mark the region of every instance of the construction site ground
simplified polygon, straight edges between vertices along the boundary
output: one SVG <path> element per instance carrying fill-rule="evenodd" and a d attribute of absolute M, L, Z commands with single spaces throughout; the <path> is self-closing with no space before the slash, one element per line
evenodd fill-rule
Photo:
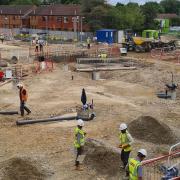
<path fill-rule="evenodd" d="M 33 73 L 28 76 L 24 77 L 23 82 L 28 90 L 29 99 L 27 104 L 32 111 L 31 115 L 24 117 L 28 119 L 36 119 L 62 115 L 76 112 L 76 108 L 82 105 L 80 100 L 82 88 L 85 88 L 89 103 L 93 98 L 94 102 L 94 108 L 97 116 L 94 120 L 86 122 L 84 128 L 87 133 L 87 137 L 104 141 L 115 147 L 119 144 L 118 136 L 120 123 L 124 122 L 128 124 L 143 116 L 152 117 L 156 120 L 162 122 L 169 127 L 168 132 L 161 131 L 161 127 L 156 133 L 157 139 L 149 138 L 143 138 L 147 132 L 136 132 L 140 130 L 133 125 L 133 130 L 136 135 L 135 142 L 133 146 L 132 156 L 136 156 L 136 151 L 140 148 L 146 148 L 148 152 L 148 158 L 156 157 L 167 152 L 169 148 L 173 143 L 178 142 L 180 135 L 180 89 L 177 90 L 177 101 L 160 99 L 155 96 L 158 91 L 164 91 L 165 83 L 171 83 L 171 72 L 174 72 L 174 81 L 180 85 L 180 66 L 174 63 L 150 58 L 150 53 L 137 54 L 132 52 L 127 55 L 129 56 L 139 58 L 138 62 L 139 66 L 134 70 L 100 72 L 101 80 L 93 81 L 90 73 L 78 72 L 74 71 L 76 64 L 75 62 L 70 62 L 68 71 L 64 69 L 64 63 L 56 63 L 55 68 L 53 72 L 44 72 L 37 74 Z M 98 156 L 94 165 L 88 165 L 86 162 L 84 171 L 80 172 L 75 171 L 74 164 L 75 159 L 73 146 L 74 134 L 74 129 L 76 126 L 76 121 L 49 123 L 20 126 L 16 126 L 16 120 L 22 119 L 20 115 L 6 116 L 0 115 L 0 179 L 7 180 L 17 179 L 18 180 L 33 180 L 37 179 L 62 180 L 89 180 L 93 179 L 102 180 L 117 180 L 123 178 L 124 172 L 115 177 L 103 168 L 107 157 L 105 156 L 102 163 Z M 0 111 L 19 110 L 19 102 L 18 91 L 12 82 L 0 87 Z M 164 137 L 167 133 L 171 134 L 173 141 L 167 141 L 164 145 L 158 141 L 158 136 Z M 2 50 L 10 51 L 16 46 L 7 44 L 0 45 L 2 58 L 6 58 Z M 26 54 L 29 48 L 28 44 L 25 44 L 20 47 L 22 52 Z M 145 130 L 154 132 L 154 124 L 149 123 Z M 111 161 L 116 172 L 115 162 Z M 144 123 L 139 125 L 146 126 Z M 71 79 L 73 74 L 74 80 Z"/>

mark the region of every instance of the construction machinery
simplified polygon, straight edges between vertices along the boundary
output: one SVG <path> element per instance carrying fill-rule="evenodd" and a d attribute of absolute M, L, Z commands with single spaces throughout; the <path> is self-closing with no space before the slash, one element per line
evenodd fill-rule
<path fill-rule="evenodd" d="M 152 38 L 136 37 L 132 37 L 132 40 L 128 42 L 123 43 L 123 47 L 127 49 L 127 51 L 144 52 L 149 52 L 153 49 L 158 48 L 165 48 L 166 51 L 172 51 L 176 49 L 178 47 L 177 42 L 178 41 L 172 40 L 168 42 L 162 42 L 161 40 L 157 40 L 151 37 Z"/>
<path fill-rule="evenodd" d="M 125 41 L 126 42 L 122 43 L 124 48 L 128 49 L 126 50 L 128 51 L 145 52 L 149 52 L 152 48 L 152 41 L 153 43 L 154 39 L 157 39 L 158 37 L 158 32 L 155 30 L 144 30 L 142 34 L 142 37 L 136 37 L 132 31 L 133 30 L 125 30 Z"/>
<path fill-rule="evenodd" d="M 142 37 L 145 38 L 158 39 L 159 39 L 159 31 L 155 30 L 144 30 L 142 33 Z"/>

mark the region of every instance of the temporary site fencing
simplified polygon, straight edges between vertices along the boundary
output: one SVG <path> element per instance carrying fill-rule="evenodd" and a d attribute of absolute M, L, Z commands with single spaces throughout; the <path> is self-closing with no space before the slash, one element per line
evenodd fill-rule
<path fill-rule="evenodd" d="M 166 47 L 162 48 L 156 48 L 151 50 L 151 56 L 152 58 L 156 58 L 160 60 L 166 60 L 171 59 L 175 60 L 172 62 L 179 63 L 180 63 L 180 50 L 174 50 L 174 47 Z"/>
<path fill-rule="evenodd" d="M 156 158 L 150 159 L 143 162 L 143 175 L 144 179 L 149 180 L 170 180 L 180 179 L 180 143 L 178 143 L 170 148 L 169 153 L 168 155 L 161 156 Z"/>

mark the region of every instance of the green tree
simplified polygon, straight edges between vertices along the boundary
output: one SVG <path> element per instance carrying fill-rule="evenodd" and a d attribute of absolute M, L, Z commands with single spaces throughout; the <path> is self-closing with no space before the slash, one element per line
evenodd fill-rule
<path fill-rule="evenodd" d="M 177 13 L 175 14 L 180 15 L 180 1 L 178 0 L 162 0 L 160 3 L 163 8 L 164 8 L 166 14 L 167 13 Z"/>
<path fill-rule="evenodd" d="M 92 1 L 86 0 L 82 0 L 82 4 L 81 7 L 83 15 L 86 17 L 86 21 L 89 25 L 92 31 L 94 31 L 101 28 L 105 27 L 109 18 L 108 16 L 108 12 L 111 6 L 107 4 L 105 0 L 90 0 Z"/>
<path fill-rule="evenodd" d="M 10 0 L 9 4 L 16 5 L 38 5 L 42 2 L 39 0 Z"/>
<path fill-rule="evenodd" d="M 114 14 L 114 16 L 116 23 L 116 29 L 131 29 L 139 31 L 143 29 L 144 21 L 144 16 L 138 4 L 136 3 L 129 3 L 129 4 L 122 6 L 116 6 L 116 8 L 110 13 Z"/>
<path fill-rule="evenodd" d="M 9 0 L 0 0 L 0 5 L 5 5 L 9 4 Z"/>
<path fill-rule="evenodd" d="M 125 5 L 123 4 L 118 2 L 116 5 L 116 7 L 121 7 Z"/>
<path fill-rule="evenodd" d="M 129 7 L 133 7 L 131 8 L 135 7 L 135 8 L 139 7 L 138 3 L 129 2 L 127 5 Z"/>
<path fill-rule="evenodd" d="M 163 13 L 164 11 L 163 7 L 159 4 L 156 2 L 149 2 L 145 3 L 145 4 L 141 6 L 142 11 L 145 17 L 145 23 L 144 25 L 146 29 L 157 29 L 158 27 L 156 21 L 154 20 L 157 16 L 158 13 Z"/>

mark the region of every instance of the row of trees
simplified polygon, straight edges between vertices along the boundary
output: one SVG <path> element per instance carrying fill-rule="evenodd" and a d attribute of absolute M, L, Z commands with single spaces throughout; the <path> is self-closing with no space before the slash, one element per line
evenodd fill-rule
<path fill-rule="evenodd" d="M 143 29 L 159 29 L 159 24 L 158 22 L 154 20 L 157 16 L 158 13 L 175 13 L 180 16 L 180 1 L 178 0 L 163 0 L 159 3 L 155 2 L 148 2 L 143 5 L 139 5 L 138 3 L 129 3 L 126 5 L 119 3 L 118 3 L 114 6 L 108 5 L 106 1 L 104 0 L 82 0 L 82 11 L 87 18 L 87 20 L 91 26 L 92 30 L 94 30 L 98 28 L 107 27 L 105 28 L 124 29 L 133 29 L 137 31 L 141 31 Z M 180 25 L 180 18 L 178 18 L 172 21 L 176 23 L 175 25 Z"/>
<path fill-rule="evenodd" d="M 137 31 L 141 31 L 143 29 L 158 29 L 159 24 L 154 20 L 157 16 L 158 13 L 174 13 L 180 15 L 180 0 L 163 0 L 159 3 L 155 2 L 148 2 L 143 5 L 139 5 L 138 3 L 129 3 L 126 5 L 118 3 L 114 6 L 108 4 L 106 0 L 0 0 L 0 4 L 33 4 L 37 5 L 44 4 L 54 4 L 58 3 L 65 4 L 81 4 L 82 12 L 86 18 L 87 23 L 89 24 L 92 30 L 95 30 L 101 28 L 127 29 L 133 29 Z M 180 17 L 173 20 L 174 25 L 180 25 Z"/>

